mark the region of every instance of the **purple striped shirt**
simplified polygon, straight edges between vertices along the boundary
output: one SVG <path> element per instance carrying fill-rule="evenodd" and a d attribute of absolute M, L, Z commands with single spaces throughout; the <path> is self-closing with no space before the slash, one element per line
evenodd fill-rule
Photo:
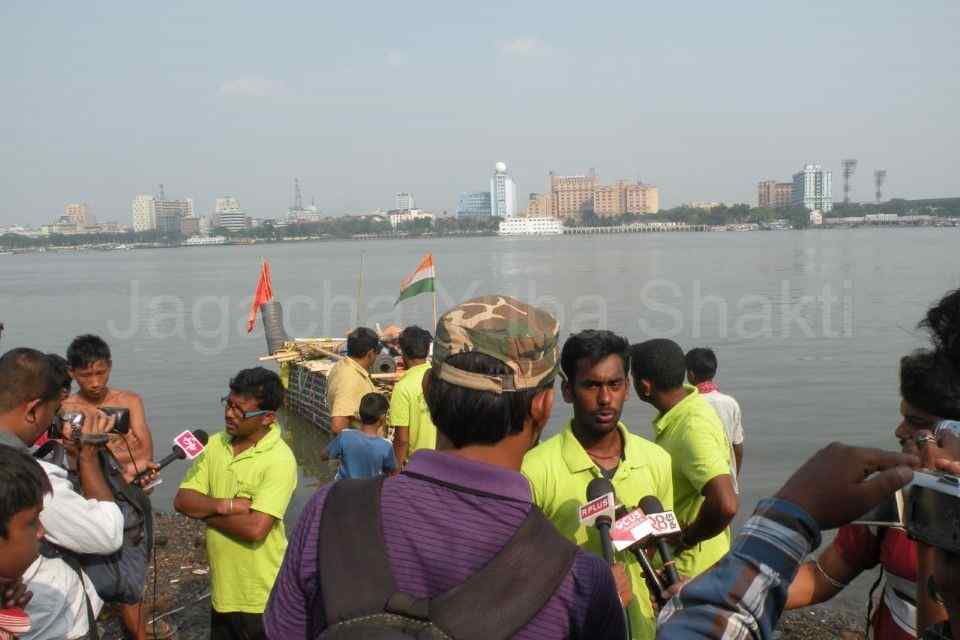
<path fill-rule="evenodd" d="M 447 453 L 424 450 L 414 453 L 406 470 L 439 481 L 433 482 L 402 474 L 385 481 L 381 496 L 382 522 L 388 555 L 398 589 L 417 598 L 434 597 L 465 581 L 494 557 L 515 533 L 532 505 L 529 483 L 520 473 L 496 466 L 465 460 Z M 514 637 L 524 639 L 591 638 L 623 640 L 625 633 L 622 611 L 611 572 L 601 559 L 580 549 L 570 572 L 546 606 Z M 293 533 L 264 616 L 266 635 L 275 640 L 305 638 L 311 603 L 318 589 L 317 566 L 319 523 L 329 485 L 320 489 L 307 505 Z"/>

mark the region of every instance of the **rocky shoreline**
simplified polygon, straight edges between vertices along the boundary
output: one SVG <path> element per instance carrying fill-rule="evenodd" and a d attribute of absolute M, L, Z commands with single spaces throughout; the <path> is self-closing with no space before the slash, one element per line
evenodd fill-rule
<path fill-rule="evenodd" d="M 157 616 L 177 627 L 179 640 L 199 640 L 209 638 L 210 601 L 209 592 L 209 567 L 205 553 L 203 524 L 178 515 L 157 514 L 155 521 L 156 535 L 155 564 L 148 571 L 146 603 Z M 779 640 L 813 640 L 840 638 L 851 640 L 862 637 L 863 621 L 861 616 L 838 608 L 819 606 L 785 614 L 773 637 Z M 104 630 L 101 636 L 104 640 L 116 640 L 123 637 L 119 623 L 114 612 L 106 609 L 100 620 Z"/>

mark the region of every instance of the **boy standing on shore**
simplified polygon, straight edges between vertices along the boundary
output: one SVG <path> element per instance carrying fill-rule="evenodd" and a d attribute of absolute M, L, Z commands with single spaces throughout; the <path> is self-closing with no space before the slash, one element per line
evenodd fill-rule
<path fill-rule="evenodd" d="M 331 441 L 321 454 L 321 459 L 340 459 L 340 464 L 335 479 L 350 478 L 369 478 L 396 471 L 397 466 L 392 445 L 383 435 L 389 403 L 381 393 L 367 393 L 361 400 L 359 411 L 361 425 L 359 429 L 345 429 Z"/>
<path fill-rule="evenodd" d="M 275 422 L 275 412 L 282 405 L 283 391 L 278 374 L 261 367 L 240 371 L 230 382 L 230 394 L 223 399 L 226 430 L 212 436 L 204 452 L 198 456 L 180 487 L 174 502 L 177 511 L 191 518 L 204 520 L 206 527 L 206 548 L 210 566 L 212 605 L 211 640 L 254 640 L 265 637 L 261 618 L 287 546 L 283 517 L 297 484 L 297 467 L 294 455 L 282 438 L 280 428 Z"/>
<path fill-rule="evenodd" d="M 153 459 L 153 446 L 151 434 L 145 415 L 144 405 L 140 395 L 132 391 L 116 389 L 108 386 L 112 368 L 112 358 L 110 348 L 104 340 L 94 335 L 82 335 L 75 338 L 68 347 L 66 357 L 70 375 L 77 382 L 79 390 L 64 401 L 62 408 L 87 413 L 103 407 L 113 407 L 126 408 L 129 412 L 130 431 L 121 441 L 113 441 L 108 446 L 112 454 L 123 467 L 125 479 L 130 483 L 138 472 L 145 470 Z"/>

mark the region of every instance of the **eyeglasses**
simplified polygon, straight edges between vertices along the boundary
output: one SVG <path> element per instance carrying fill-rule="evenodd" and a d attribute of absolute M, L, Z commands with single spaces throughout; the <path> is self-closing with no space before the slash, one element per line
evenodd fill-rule
<path fill-rule="evenodd" d="M 229 396 L 221 397 L 221 404 L 229 411 L 231 411 L 240 416 L 242 420 L 248 419 L 265 415 L 271 412 L 267 410 L 245 411 L 235 404 L 229 401 Z"/>

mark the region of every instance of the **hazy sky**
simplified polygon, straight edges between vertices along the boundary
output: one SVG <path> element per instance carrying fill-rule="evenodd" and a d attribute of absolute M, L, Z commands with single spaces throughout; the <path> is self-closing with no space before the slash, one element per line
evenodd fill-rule
<path fill-rule="evenodd" d="M 87 201 L 98 218 L 130 222 L 130 200 L 163 182 L 168 196 L 193 197 L 199 214 L 209 212 L 217 195 L 233 194 L 254 217 L 273 217 L 291 204 L 293 177 L 301 178 L 305 195 L 331 214 L 392 207 L 395 191 L 412 191 L 421 207 L 453 213 L 459 191 L 485 189 L 495 161 L 504 160 L 517 183 L 522 208 L 530 191 L 543 191 L 548 170 L 580 174 L 594 166 L 604 180 L 635 176 L 660 187 L 662 206 L 694 200 L 755 201 L 755 183 L 764 177 L 786 178 L 809 159 L 834 169 L 834 198 L 840 199 L 839 159 L 850 156 L 860 160 L 853 198 L 872 199 L 872 169 L 888 168 L 888 194 L 903 197 L 960 195 L 956 168 L 960 155 L 960 6 L 955 0 L 906 2 L 885 0 L 570 3 L 558 2 L 60 2 L 3 0 L 0 11 L 0 224 L 48 222 L 70 201 Z"/>

